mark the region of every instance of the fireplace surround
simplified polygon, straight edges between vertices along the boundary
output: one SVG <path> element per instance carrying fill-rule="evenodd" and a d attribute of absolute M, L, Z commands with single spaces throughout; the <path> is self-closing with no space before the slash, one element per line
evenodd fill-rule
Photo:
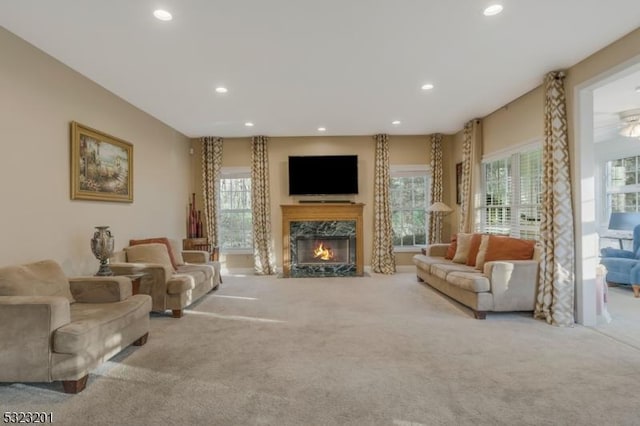
<path fill-rule="evenodd" d="M 283 229 L 283 277 L 290 277 L 363 276 L 363 269 L 362 211 L 364 204 L 346 203 L 334 204 L 330 203 L 322 204 L 308 204 L 282 205 Z"/>

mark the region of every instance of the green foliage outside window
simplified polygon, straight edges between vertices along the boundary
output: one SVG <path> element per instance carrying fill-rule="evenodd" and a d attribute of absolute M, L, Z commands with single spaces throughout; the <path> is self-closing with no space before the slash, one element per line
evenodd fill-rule
<path fill-rule="evenodd" d="M 393 240 L 393 245 L 402 247 L 419 245 L 423 245 L 427 243 L 427 217 L 426 212 L 428 195 L 428 178 L 426 174 L 415 176 L 392 176 L 390 184 L 390 197 L 392 216 Z"/>

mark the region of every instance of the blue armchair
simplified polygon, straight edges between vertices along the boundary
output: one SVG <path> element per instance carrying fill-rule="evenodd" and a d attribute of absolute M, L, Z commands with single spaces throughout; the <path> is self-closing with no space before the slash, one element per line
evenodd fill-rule
<path fill-rule="evenodd" d="M 601 249 L 601 263 L 607 268 L 606 282 L 632 286 L 635 297 L 640 297 L 640 224 L 633 229 L 633 251 L 611 248 L 609 247 Z"/>

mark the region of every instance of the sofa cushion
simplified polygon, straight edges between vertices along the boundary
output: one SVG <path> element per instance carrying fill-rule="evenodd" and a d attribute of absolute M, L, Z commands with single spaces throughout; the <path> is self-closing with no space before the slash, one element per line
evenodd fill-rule
<path fill-rule="evenodd" d="M 491 235 L 489 238 L 487 249 L 485 256 L 485 262 L 500 260 L 529 260 L 533 258 L 535 244 L 535 240 L 526 240 L 512 237 Z"/>
<path fill-rule="evenodd" d="M 446 278 L 449 273 L 458 271 L 461 272 L 476 272 L 475 268 L 465 265 L 458 264 L 449 262 L 450 263 L 440 263 L 431 265 L 430 273 L 442 279 L 446 279 Z"/>
<path fill-rule="evenodd" d="M 132 246 L 144 244 L 158 243 L 166 245 L 167 250 L 173 269 L 175 270 L 179 264 L 176 258 L 173 247 L 168 239 L 164 237 L 158 237 L 154 238 L 151 238 L 135 240 L 130 240 L 128 245 Z M 158 262 L 152 262 L 155 263 L 160 263 Z"/>
<path fill-rule="evenodd" d="M 446 253 L 445 258 L 446 259 L 452 260 L 455 255 L 457 247 L 457 235 L 453 235 L 451 239 L 451 242 L 448 248 Z"/>
<path fill-rule="evenodd" d="M 211 279 L 215 273 L 215 268 L 213 264 L 184 264 L 186 265 L 179 266 L 177 272 L 179 274 L 184 274 L 182 273 L 190 274 L 194 272 L 200 272 L 204 274 L 204 279 L 207 280 Z"/>
<path fill-rule="evenodd" d="M 171 278 L 167 283 L 167 294 L 180 294 L 186 292 L 195 288 L 199 284 L 204 281 L 204 273 L 198 271 L 187 274 L 174 274 Z"/>
<path fill-rule="evenodd" d="M 149 263 L 160 264 L 167 267 L 171 270 L 174 271 L 173 265 L 169 256 L 168 250 L 166 245 L 162 243 L 147 243 L 128 247 L 125 248 L 127 256 L 127 262 L 132 263 Z"/>
<path fill-rule="evenodd" d="M 457 233 L 457 246 L 455 255 L 453 259 L 452 258 L 453 262 L 458 263 L 466 264 L 470 248 L 471 240 L 473 234 L 469 233 Z"/>
<path fill-rule="evenodd" d="M 447 274 L 446 281 L 450 284 L 465 290 L 477 293 L 490 291 L 490 284 L 488 278 L 479 272 L 464 272 L 454 271 Z"/>
<path fill-rule="evenodd" d="M 0 296 L 58 296 L 65 297 L 71 304 L 75 301 L 70 291 L 70 285 L 68 280 L 61 268 L 54 260 L 44 260 L 36 262 L 22 265 L 15 265 L 0 268 Z"/>
<path fill-rule="evenodd" d="M 88 351 L 93 355 L 103 353 L 119 343 L 117 337 L 119 331 L 143 316 L 148 316 L 151 309 L 151 298 L 147 295 L 136 295 L 119 302 L 107 303 L 74 303 L 71 307 L 71 322 L 57 329 L 53 336 L 53 352 L 75 354 Z"/>
<path fill-rule="evenodd" d="M 431 265 L 436 264 L 450 264 L 451 262 L 442 257 L 437 257 L 422 255 L 414 255 L 413 261 L 417 268 L 421 269 L 429 273 L 431 272 Z"/>

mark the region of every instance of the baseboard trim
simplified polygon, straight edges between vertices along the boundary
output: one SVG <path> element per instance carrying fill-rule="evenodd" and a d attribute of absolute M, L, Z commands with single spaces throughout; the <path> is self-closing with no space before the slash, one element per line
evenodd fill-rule
<path fill-rule="evenodd" d="M 227 268 L 223 266 L 221 269 L 221 274 L 233 276 L 234 275 L 255 275 L 255 272 L 253 268 L 245 267 L 231 268 Z M 403 272 L 401 273 L 414 272 L 415 270 L 415 265 L 396 265 L 396 272 Z M 364 272 L 370 274 L 376 274 L 372 270 L 371 265 L 364 265 Z M 281 272 L 281 269 L 278 270 Z"/>

